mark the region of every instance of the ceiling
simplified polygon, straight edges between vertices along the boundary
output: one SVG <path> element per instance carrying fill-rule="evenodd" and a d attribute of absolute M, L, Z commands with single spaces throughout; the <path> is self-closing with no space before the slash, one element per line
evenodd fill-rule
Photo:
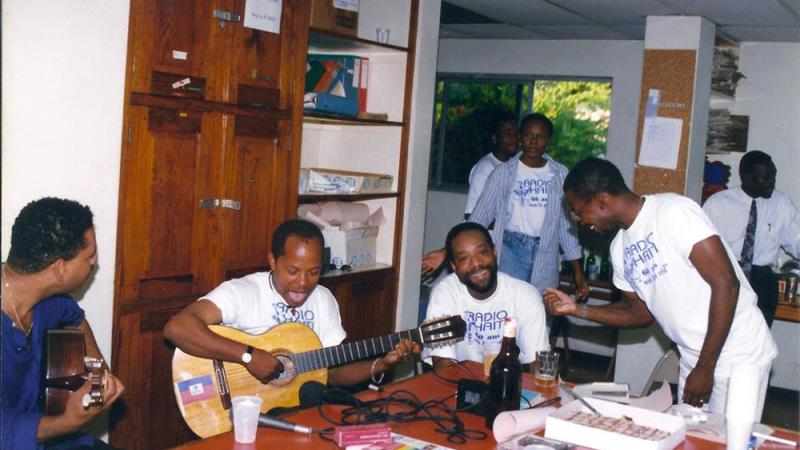
<path fill-rule="evenodd" d="M 644 40 L 646 16 L 701 16 L 716 24 L 718 37 L 733 43 L 748 41 L 765 42 L 800 42 L 800 0 L 445 0 L 442 4 L 440 38 L 519 39 L 547 40 L 554 39 L 625 40 Z"/>

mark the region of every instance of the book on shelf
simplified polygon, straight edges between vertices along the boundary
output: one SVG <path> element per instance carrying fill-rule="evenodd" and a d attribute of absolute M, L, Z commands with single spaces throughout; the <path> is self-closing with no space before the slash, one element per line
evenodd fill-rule
<path fill-rule="evenodd" d="M 308 54 L 305 86 L 304 109 L 328 113 L 341 114 L 354 117 L 358 114 L 359 106 L 359 100 L 361 61 L 359 57 L 352 55 L 339 55 L 317 54 Z"/>
<path fill-rule="evenodd" d="M 361 113 L 367 113 L 368 78 L 369 72 L 369 58 L 361 57 L 360 60 L 359 82 L 358 95 L 358 106 L 359 118 Z"/>

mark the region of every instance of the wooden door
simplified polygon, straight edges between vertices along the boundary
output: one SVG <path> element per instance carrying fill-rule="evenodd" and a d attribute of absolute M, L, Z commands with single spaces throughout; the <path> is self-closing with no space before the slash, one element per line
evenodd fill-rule
<path fill-rule="evenodd" d="M 137 0 L 132 3 L 129 30 L 129 66 L 128 83 L 133 92 L 148 93 L 167 96 L 221 100 L 224 82 L 218 65 L 220 33 L 221 29 L 213 19 L 213 10 L 224 10 L 227 0 Z"/>
<path fill-rule="evenodd" d="M 293 91 L 293 80 L 303 80 L 305 55 L 292 49 L 307 45 L 308 2 L 284 1 L 280 35 L 243 28 L 241 21 L 221 24 L 213 15 L 214 9 L 243 15 L 243 0 L 132 0 L 121 169 L 114 317 L 113 370 L 126 384 L 121 410 L 115 411 L 111 443 L 130 450 L 171 447 L 193 438 L 177 410 L 170 373 L 173 348 L 163 337 L 163 327 L 173 314 L 210 291 L 222 281 L 266 268 L 272 230 L 284 219 L 295 216 L 297 175 L 299 163 L 299 126 L 294 123 L 302 114 L 302 92 Z"/>

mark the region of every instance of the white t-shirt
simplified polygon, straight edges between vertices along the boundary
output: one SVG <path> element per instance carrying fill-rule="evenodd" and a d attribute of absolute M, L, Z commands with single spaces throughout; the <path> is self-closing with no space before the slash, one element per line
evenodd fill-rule
<path fill-rule="evenodd" d="M 517 344 L 520 349 L 520 362 L 529 363 L 534 360 L 536 351 L 549 350 L 544 308 L 542 298 L 537 289 L 528 283 L 498 272 L 497 288 L 491 296 L 484 300 L 477 300 L 470 295 L 465 285 L 461 283 L 455 273 L 448 275 L 435 285 L 431 293 L 426 319 L 459 314 L 465 320 L 467 327 L 464 339 L 452 345 L 431 349 L 426 347 L 423 351 L 423 357 L 426 362 L 431 363 L 431 356 L 435 356 L 460 360 L 483 361 L 483 345 L 488 342 L 502 342 L 502 325 L 505 317 L 514 317 L 517 321 Z"/>
<path fill-rule="evenodd" d="M 757 216 L 752 264 L 762 266 L 777 265 L 780 246 L 795 257 L 800 257 L 800 217 L 792 200 L 786 194 L 775 190 L 769 199 L 756 198 Z M 741 188 L 737 187 L 719 192 L 708 198 L 703 207 L 712 222 L 719 230 L 720 234 L 736 256 L 740 259 L 747 226 L 752 198 L 747 195 Z"/>
<path fill-rule="evenodd" d="M 711 290 L 710 285 L 704 281 L 689 259 L 694 244 L 718 233 L 700 207 L 689 198 L 667 193 L 647 196 L 644 205 L 630 228 L 618 232 L 610 247 L 614 273 L 614 284 L 623 291 L 635 291 L 644 302 L 667 336 L 678 345 L 682 358 L 694 368 L 707 333 Z M 777 349 L 762 314 L 756 306 L 756 296 L 724 240 L 723 244 L 740 282 L 739 296 L 731 329 L 719 357 L 715 375 L 726 377 L 733 365 L 744 362 L 761 366 L 767 366 L 777 354 Z"/>
<path fill-rule="evenodd" d="M 324 347 L 336 345 L 342 342 L 346 335 L 342 327 L 338 304 L 329 290 L 319 284 L 301 307 L 292 309 L 274 288 L 270 280 L 271 272 L 258 272 L 244 277 L 224 282 L 202 298 L 209 300 L 219 308 L 222 314 L 222 324 L 252 334 L 261 334 L 279 324 L 289 322 L 299 322 L 309 327 L 316 333 Z"/>
<path fill-rule="evenodd" d="M 503 162 L 498 159 L 490 152 L 481 158 L 472 168 L 469 175 L 469 188 L 465 208 L 465 214 L 470 214 L 474 208 L 483 191 L 485 183 L 493 170 Z"/>
<path fill-rule="evenodd" d="M 549 162 L 540 168 L 531 168 L 521 162 L 518 164 L 517 175 L 509 204 L 509 220 L 506 226 L 507 230 L 524 234 L 530 236 L 539 236 L 541 231 L 545 216 L 549 193 L 552 187 L 553 177 Z"/>

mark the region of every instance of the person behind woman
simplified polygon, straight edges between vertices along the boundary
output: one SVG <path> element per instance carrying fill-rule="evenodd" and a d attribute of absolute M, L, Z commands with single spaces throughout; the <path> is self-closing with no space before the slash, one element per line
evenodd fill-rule
<path fill-rule="evenodd" d="M 488 177 L 495 168 L 510 159 L 518 152 L 519 136 L 516 116 L 509 112 L 500 112 L 493 117 L 489 125 L 493 149 L 479 160 L 472 168 L 469 175 L 469 188 L 465 208 L 464 219 L 468 219 L 483 190 Z"/>
<path fill-rule="evenodd" d="M 491 174 L 469 220 L 487 226 L 494 222 L 495 239 L 499 244 L 499 270 L 516 278 L 529 282 L 542 292 L 547 287 L 557 287 L 559 283 L 559 245 L 570 263 L 575 274 L 577 299 L 584 299 L 588 294 L 588 285 L 580 264 L 582 249 L 578 242 L 576 225 L 566 212 L 563 196 L 563 182 L 567 172 L 566 167 L 552 159 L 546 152 L 553 134 L 553 124 L 545 115 L 537 113 L 524 116 L 519 127 L 522 152 L 496 168 Z M 432 274 L 443 264 L 445 253 L 443 248 L 428 253 L 423 257 L 422 270 L 423 275 Z"/>

